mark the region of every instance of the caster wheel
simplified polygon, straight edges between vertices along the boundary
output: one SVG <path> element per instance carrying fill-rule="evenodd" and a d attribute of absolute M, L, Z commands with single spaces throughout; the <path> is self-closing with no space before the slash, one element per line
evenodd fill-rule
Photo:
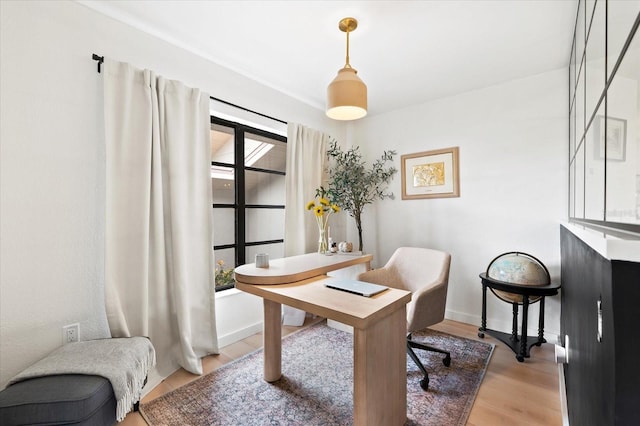
<path fill-rule="evenodd" d="M 451 360 L 450 356 L 446 356 L 442 361 L 444 365 L 444 366 L 449 367 L 451 364 Z"/>
<path fill-rule="evenodd" d="M 516 358 L 518 361 L 519 362 L 524 362 L 524 357 L 520 355 L 517 355 Z"/>
<path fill-rule="evenodd" d="M 485 334 L 482 332 L 478 332 L 478 337 L 483 338 L 485 337 Z"/>
<path fill-rule="evenodd" d="M 426 391 L 428 390 L 429 381 L 430 380 L 426 377 L 421 380 L 420 381 L 420 385 L 423 390 Z"/>

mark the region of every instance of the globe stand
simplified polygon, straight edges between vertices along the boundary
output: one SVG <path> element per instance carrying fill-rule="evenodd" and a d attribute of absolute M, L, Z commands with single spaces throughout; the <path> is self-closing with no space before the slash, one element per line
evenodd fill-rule
<path fill-rule="evenodd" d="M 480 276 L 483 288 L 482 293 L 482 313 L 481 326 L 479 329 L 478 336 L 483 339 L 486 333 L 496 338 L 504 343 L 512 349 L 516 355 L 516 359 L 521 362 L 530 357 L 530 349 L 534 346 L 539 346 L 547 341 L 543 338 L 544 330 L 544 301 L 546 296 L 556 295 L 561 284 L 550 284 L 543 286 L 531 286 L 505 282 L 492 279 L 488 277 L 486 273 L 481 273 Z M 519 337 L 517 332 L 518 310 L 519 303 L 515 302 L 512 303 L 513 309 L 512 333 L 510 334 L 488 329 L 486 321 L 486 300 L 487 288 L 493 290 L 499 290 L 515 294 L 522 295 L 522 305 L 523 307 L 521 333 Z M 540 309 L 538 329 L 538 336 L 527 336 L 528 318 L 528 308 L 530 304 L 530 298 L 535 299 L 539 298 L 540 304 Z M 532 344 L 528 344 L 530 339 L 535 339 Z"/>

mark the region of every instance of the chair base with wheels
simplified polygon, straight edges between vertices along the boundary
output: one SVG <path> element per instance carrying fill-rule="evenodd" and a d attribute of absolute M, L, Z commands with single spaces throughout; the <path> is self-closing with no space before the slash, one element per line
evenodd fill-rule
<path fill-rule="evenodd" d="M 416 354 L 414 349 L 419 349 L 434 352 L 441 353 L 446 355 L 442 360 L 444 366 L 449 367 L 451 363 L 451 359 L 450 352 L 417 342 L 413 340 L 410 332 L 407 336 L 407 352 L 408 354 L 424 375 L 424 378 L 420 381 L 420 385 L 423 390 L 428 390 L 429 379 L 427 370 L 426 369 Z"/>

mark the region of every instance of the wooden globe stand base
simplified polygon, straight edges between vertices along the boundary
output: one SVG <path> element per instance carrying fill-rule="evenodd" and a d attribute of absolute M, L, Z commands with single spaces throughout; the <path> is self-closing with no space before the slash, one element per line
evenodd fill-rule
<path fill-rule="evenodd" d="M 512 283 L 507 283 L 489 278 L 485 273 L 481 273 L 480 276 L 482 284 L 482 319 L 478 334 L 479 338 L 484 338 L 486 333 L 501 341 L 511 348 L 516 355 L 516 359 L 521 362 L 530 357 L 530 349 L 534 346 L 539 346 L 547 341 L 544 338 L 544 304 L 546 296 L 552 296 L 557 294 L 561 284 L 550 284 L 543 286 L 531 286 Z M 499 290 L 520 295 L 522 295 L 522 319 L 521 332 L 520 337 L 517 332 L 519 303 L 512 302 L 513 310 L 512 333 L 510 334 L 488 329 L 486 322 L 486 302 L 487 288 L 493 290 Z M 528 318 L 528 306 L 539 297 L 540 306 L 540 310 L 537 336 L 527 336 Z"/>

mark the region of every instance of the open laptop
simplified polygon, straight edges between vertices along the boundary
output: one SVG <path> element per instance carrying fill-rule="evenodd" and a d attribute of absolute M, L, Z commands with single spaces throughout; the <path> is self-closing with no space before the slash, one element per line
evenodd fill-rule
<path fill-rule="evenodd" d="M 329 288 L 335 289 L 352 293 L 367 297 L 370 297 L 384 291 L 389 288 L 385 286 L 360 281 L 344 279 L 336 279 L 325 283 L 324 285 Z"/>

